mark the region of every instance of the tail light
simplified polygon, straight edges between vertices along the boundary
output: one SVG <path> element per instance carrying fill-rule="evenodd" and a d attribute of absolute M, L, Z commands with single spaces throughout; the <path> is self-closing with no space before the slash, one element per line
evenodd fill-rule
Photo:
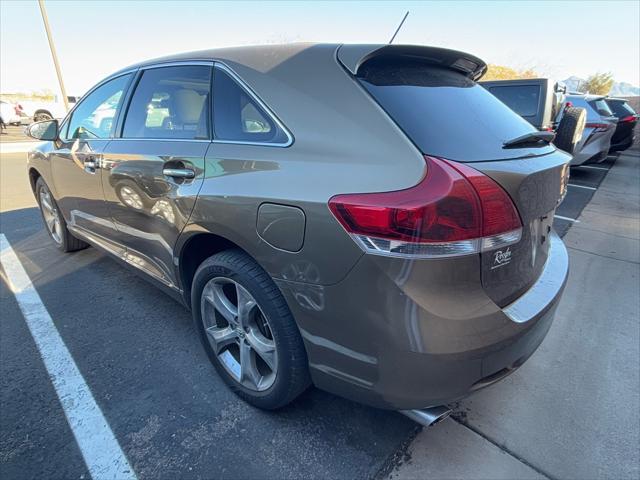
<path fill-rule="evenodd" d="M 358 244 L 367 252 L 384 255 L 418 258 L 445 257 L 472 254 L 517 243 L 521 239 L 522 226 L 517 210 L 507 193 L 492 179 L 471 167 L 437 158 L 425 156 L 427 167 L 426 176 L 415 186 L 405 190 L 380 193 L 344 194 L 333 196 L 329 202 L 330 211 Z"/>
<path fill-rule="evenodd" d="M 602 132 L 607 131 L 610 127 L 614 126 L 612 124 L 602 123 L 587 123 L 584 128 L 591 128 L 595 129 L 596 132 Z"/>
<path fill-rule="evenodd" d="M 634 122 L 637 118 L 637 116 L 635 115 L 630 115 L 625 117 L 624 117 L 619 120 L 619 123 L 627 123 Z"/>

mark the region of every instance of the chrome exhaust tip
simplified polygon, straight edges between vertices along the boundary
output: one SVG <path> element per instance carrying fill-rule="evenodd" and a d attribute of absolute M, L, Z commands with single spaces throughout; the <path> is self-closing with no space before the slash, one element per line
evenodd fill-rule
<path fill-rule="evenodd" d="M 400 413 L 420 424 L 426 427 L 432 426 L 447 418 L 452 412 L 452 410 L 445 406 L 438 406 L 425 409 L 405 410 L 400 410 Z"/>

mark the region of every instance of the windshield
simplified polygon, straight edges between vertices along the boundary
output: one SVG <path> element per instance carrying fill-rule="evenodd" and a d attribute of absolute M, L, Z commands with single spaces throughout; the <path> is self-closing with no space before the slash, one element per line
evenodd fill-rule
<path fill-rule="evenodd" d="M 359 81 L 423 153 L 460 161 L 497 160 L 549 153 L 555 149 L 548 145 L 536 147 L 526 146 L 508 149 L 503 148 L 505 142 L 536 131 L 530 124 L 482 87 L 458 72 L 452 70 L 414 62 L 375 59 L 362 66 L 358 74 Z"/>

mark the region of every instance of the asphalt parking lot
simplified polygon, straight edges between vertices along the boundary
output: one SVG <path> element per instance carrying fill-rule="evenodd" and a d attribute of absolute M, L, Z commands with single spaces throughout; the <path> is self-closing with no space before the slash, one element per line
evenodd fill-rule
<path fill-rule="evenodd" d="M 640 213 L 640 153 L 636 150 L 594 166 L 572 169 L 567 197 L 558 210 L 555 225 L 570 249 L 572 273 L 554 325 L 539 351 L 513 376 L 457 405 L 455 417 L 424 431 L 400 414 L 372 409 L 311 389 L 292 405 L 277 413 L 266 413 L 248 406 L 227 390 L 204 355 L 191 324 L 190 314 L 174 301 L 103 254 L 91 248 L 67 256 L 57 252 L 46 235 L 24 172 L 25 153 L 0 154 L 0 229 L 16 253 L 138 478 L 494 478 L 635 478 L 639 477 L 639 365 Z M 91 477 L 26 322 L 2 267 L 0 291 L 1 312 L 0 331 L 0 478 L 86 478 Z"/>

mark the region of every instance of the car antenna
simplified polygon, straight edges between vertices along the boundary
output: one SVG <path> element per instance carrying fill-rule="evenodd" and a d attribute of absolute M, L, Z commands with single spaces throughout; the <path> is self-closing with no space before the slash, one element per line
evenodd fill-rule
<path fill-rule="evenodd" d="M 408 12 L 407 10 L 403 18 L 397 28 L 395 32 L 391 38 L 388 43 L 391 45 L 398 33 L 402 27 L 405 21 L 409 14 L 409 10 Z"/>

